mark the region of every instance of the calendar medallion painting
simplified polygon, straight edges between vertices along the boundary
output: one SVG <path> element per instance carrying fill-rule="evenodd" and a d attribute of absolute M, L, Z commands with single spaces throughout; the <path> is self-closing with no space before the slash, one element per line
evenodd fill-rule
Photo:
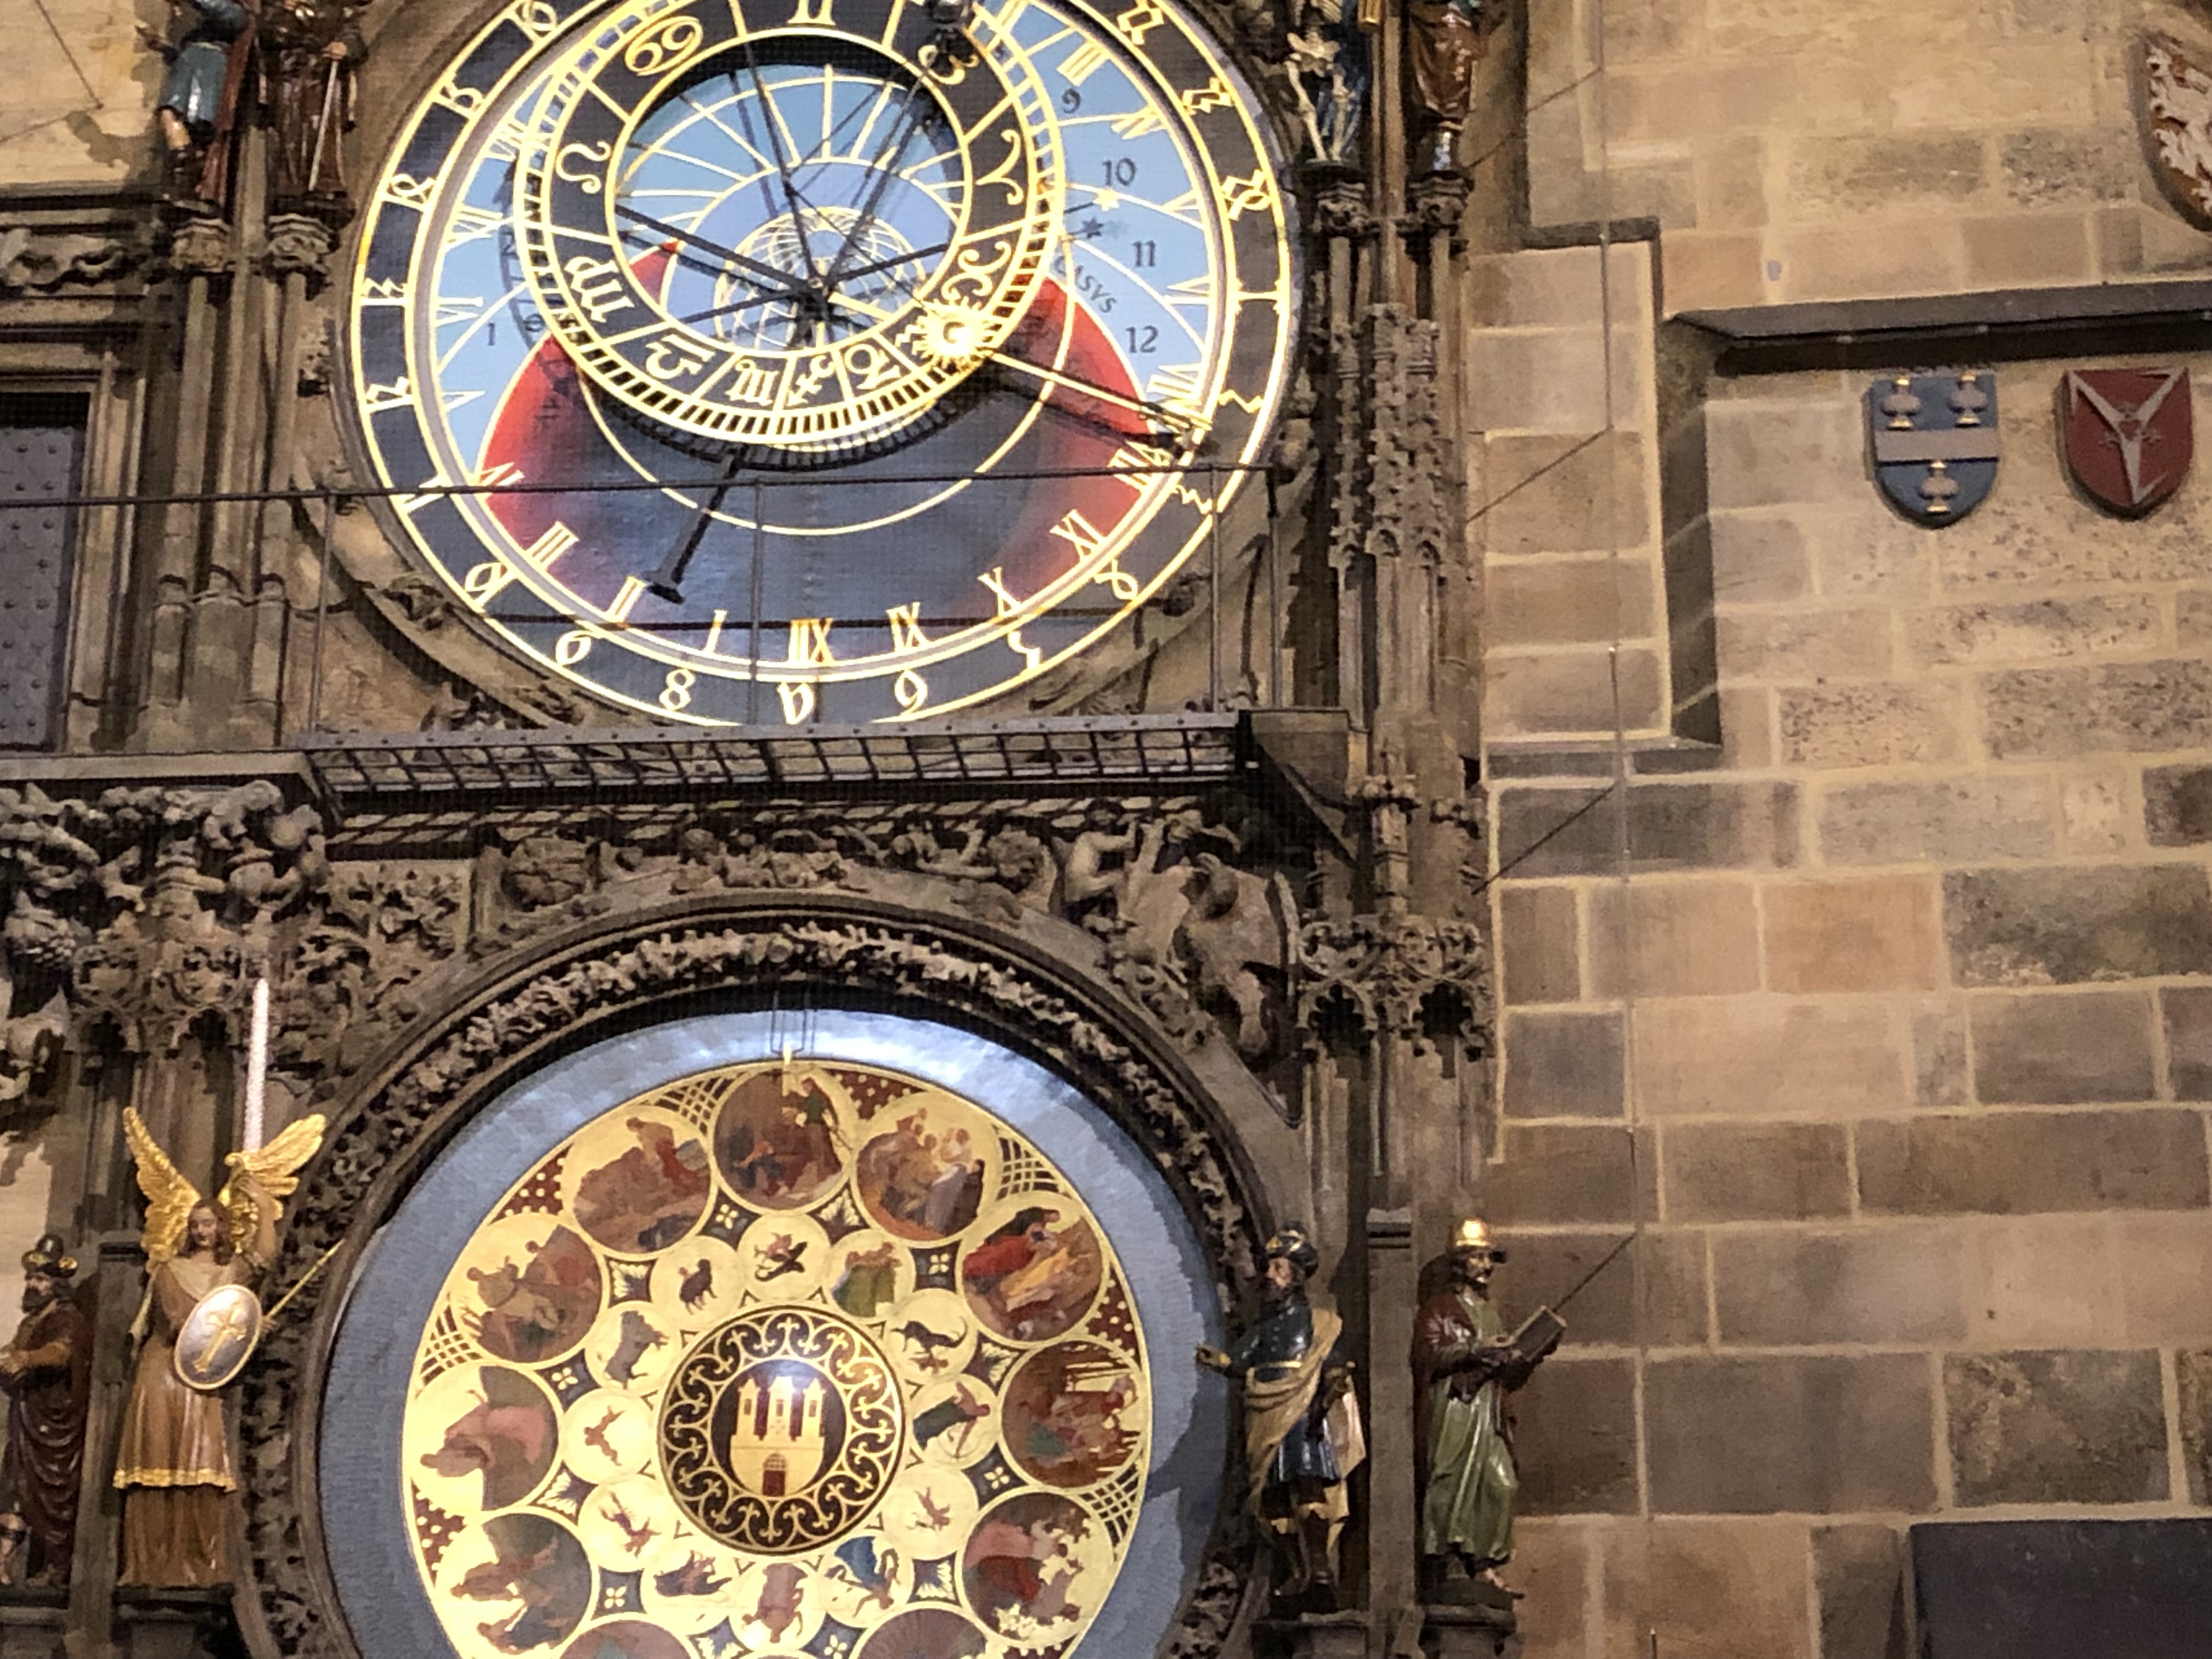
<path fill-rule="evenodd" d="M 453 1260 L 416 1348 L 399 1439 L 412 1556 L 438 1625 L 465 1659 L 527 1653 L 575 1659 L 940 1652 L 992 1659 L 1072 1651 L 1121 1572 L 1144 1498 L 1152 1418 L 1146 1346 L 1123 1266 L 1073 1182 L 1013 1126 L 943 1086 L 856 1061 L 724 1064 L 650 1089 L 586 1121 L 512 1186 Z"/>

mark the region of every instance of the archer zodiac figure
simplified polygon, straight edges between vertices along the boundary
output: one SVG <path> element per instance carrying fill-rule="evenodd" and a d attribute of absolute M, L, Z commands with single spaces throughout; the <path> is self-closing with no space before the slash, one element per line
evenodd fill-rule
<path fill-rule="evenodd" d="M 143 1237 L 149 1280 L 134 1333 L 141 1342 L 112 1482 L 125 1492 L 122 1583 L 159 1587 L 207 1586 L 228 1582 L 222 1540 L 225 1497 L 237 1484 L 220 1395 L 189 1386 L 177 1364 L 177 1339 L 197 1305 L 222 1285 L 246 1285 L 273 1256 L 282 1200 L 296 1189 L 296 1172 L 319 1148 L 325 1121 L 319 1115 L 302 1118 L 264 1147 L 228 1155 L 230 1175 L 213 1203 L 207 1202 L 164 1153 L 135 1110 L 125 1109 L 125 1127 L 147 1210 Z"/>

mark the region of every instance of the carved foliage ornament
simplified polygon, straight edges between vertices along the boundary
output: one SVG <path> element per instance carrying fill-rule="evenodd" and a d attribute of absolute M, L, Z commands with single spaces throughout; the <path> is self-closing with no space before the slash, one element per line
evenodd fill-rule
<path fill-rule="evenodd" d="M 474 1008 L 363 1103 L 337 1113 L 329 1150 L 296 1206 L 274 1276 L 290 1283 L 324 1252 L 349 1241 L 357 1249 L 454 1121 L 498 1091 L 535 1050 L 608 1019 L 679 996 L 764 990 L 926 1000 L 938 1009 L 1022 1034 L 1030 1047 L 1105 1104 L 1155 1159 L 1185 1200 L 1227 1305 L 1254 1271 L 1259 1236 L 1227 1156 L 1170 1077 L 1035 969 L 978 943 L 915 924 L 764 910 L 756 915 L 605 941 Z M 342 1263 L 303 1289 L 293 1316 L 275 1330 L 246 1387 L 244 1442 L 264 1449 L 247 1474 L 248 1527 L 264 1626 L 279 1650 L 299 1659 L 352 1659 L 354 1650 L 321 1565 L 310 1558 L 312 1473 L 298 1453 L 312 1444 L 322 1381 L 314 1334 L 335 1311 L 325 1297 L 348 1279 Z M 1194 1656 L 1217 1653 L 1242 1593 L 1238 1540 L 1223 1528 L 1169 1651 Z"/>

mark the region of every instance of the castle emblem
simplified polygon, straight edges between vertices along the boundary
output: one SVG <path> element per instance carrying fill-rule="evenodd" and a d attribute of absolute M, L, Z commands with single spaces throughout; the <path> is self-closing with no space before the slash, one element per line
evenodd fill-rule
<path fill-rule="evenodd" d="M 831 1384 L 811 1369 L 784 1362 L 755 1369 L 740 1380 L 725 1455 L 732 1474 L 748 1490 L 772 1499 L 799 1492 L 812 1484 L 828 1462 L 823 1414 Z"/>
<path fill-rule="evenodd" d="M 824 1308 L 788 1305 L 753 1309 L 710 1332 L 692 1345 L 670 1380 L 661 1409 L 659 1437 L 668 1490 L 691 1521 L 712 1537 L 743 1551 L 783 1557 L 818 1547 L 855 1528 L 872 1513 L 893 1475 L 906 1433 L 904 1403 L 890 1361 L 862 1328 Z"/>

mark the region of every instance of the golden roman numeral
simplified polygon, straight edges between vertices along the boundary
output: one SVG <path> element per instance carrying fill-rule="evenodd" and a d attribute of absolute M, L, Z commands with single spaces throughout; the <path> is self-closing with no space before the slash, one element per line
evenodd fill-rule
<path fill-rule="evenodd" d="M 453 480 L 439 472 L 419 486 L 424 493 L 394 497 L 393 507 L 404 516 L 410 516 L 452 493 Z M 509 462 L 477 470 L 471 476 L 471 483 L 495 488 L 520 480 L 523 475 L 520 467 Z"/>
<path fill-rule="evenodd" d="M 1109 465 L 1122 483 L 1140 495 L 1164 475 L 1158 470 L 1172 465 L 1174 458 L 1167 449 L 1149 444 L 1135 443 L 1121 445 L 1110 459 Z"/>
<path fill-rule="evenodd" d="M 394 408 L 411 406 L 416 403 L 416 394 L 410 380 L 403 377 L 389 384 L 371 384 L 365 388 L 362 400 L 364 410 L 372 414 Z"/>
<path fill-rule="evenodd" d="M 1067 540 L 1076 548 L 1079 560 L 1093 556 L 1104 547 L 1106 534 L 1095 527 L 1081 512 L 1072 509 L 1048 532 L 1053 537 Z"/>
<path fill-rule="evenodd" d="M 1133 140 L 1165 128 L 1165 119 L 1154 106 L 1147 103 L 1137 110 L 1110 118 L 1109 125 L 1116 137 L 1125 140 Z"/>
<path fill-rule="evenodd" d="M 541 573 L 549 572 L 558 559 L 579 542 L 580 537 L 562 523 L 556 520 L 520 553 L 522 560 Z"/>
<path fill-rule="evenodd" d="M 605 616 L 609 623 L 625 626 L 638 601 L 647 592 L 646 585 L 642 579 L 633 574 L 624 577 L 617 593 L 606 607 Z"/>
<path fill-rule="evenodd" d="M 1208 308 L 1215 302 L 1218 290 L 1214 276 L 1209 273 L 1171 284 L 1164 292 L 1170 305 L 1194 305 Z M 1262 297 L 1247 295 L 1244 298 Z"/>
<path fill-rule="evenodd" d="M 832 14 L 833 0 L 799 0 L 789 21 L 791 27 L 809 26 L 834 27 Z"/>
<path fill-rule="evenodd" d="M 495 211 L 465 204 L 455 208 L 451 218 L 446 240 L 448 247 L 489 236 L 505 223 L 503 216 Z"/>
<path fill-rule="evenodd" d="M 903 605 L 889 608 L 886 612 L 891 630 L 894 650 L 902 652 L 923 648 L 930 643 L 919 623 L 921 606 L 918 601 Z"/>
<path fill-rule="evenodd" d="M 1204 370 L 1202 364 L 1195 363 L 1161 367 L 1147 380 L 1145 395 L 1147 400 L 1181 412 L 1193 414 L 1199 412 L 1196 398 Z"/>
<path fill-rule="evenodd" d="M 1087 41 L 1080 45 L 1057 65 L 1057 72 L 1069 82 L 1079 86 L 1092 74 L 1107 62 L 1108 53 L 1104 47 L 1094 41 Z"/>
<path fill-rule="evenodd" d="M 787 661 L 793 665 L 825 665 L 836 661 L 829 640 L 833 622 L 828 618 L 794 618 L 791 621 Z"/>
<path fill-rule="evenodd" d="M 1018 612 L 1021 603 L 1006 586 L 1003 580 L 1003 567 L 997 567 L 977 579 L 994 596 L 996 602 L 996 616 L 1002 618 Z"/>
<path fill-rule="evenodd" d="M 787 723 L 795 726 L 805 722 L 813 713 L 817 702 L 814 685 L 807 682 L 777 682 L 776 689 Z"/>

